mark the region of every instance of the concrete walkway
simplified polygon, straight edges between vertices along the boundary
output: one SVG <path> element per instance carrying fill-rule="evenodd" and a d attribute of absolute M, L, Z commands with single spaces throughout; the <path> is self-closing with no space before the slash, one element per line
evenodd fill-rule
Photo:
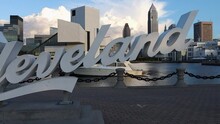
<path fill-rule="evenodd" d="M 82 105 L 83 104 L 92 105 L 93 108 L 101 110 L 103 114 L 105 123 L 108 124 L 220 124 L 220 85 L 203 85 L 201 86 L 191 86 L 184 88 L 167 87 L 141 88 L 128 88 L 124 89 L 102 88 L 75 88 L 72 94 L 71 99 L 80 101 Z M 52 101 L 56 100 L 61 99 L 61 92 L 57 91 L 49 91 L 51 92 L 38 93 L 34 95 L 29 95 L 8 101 L 11 102 L 38 101 Z"/>

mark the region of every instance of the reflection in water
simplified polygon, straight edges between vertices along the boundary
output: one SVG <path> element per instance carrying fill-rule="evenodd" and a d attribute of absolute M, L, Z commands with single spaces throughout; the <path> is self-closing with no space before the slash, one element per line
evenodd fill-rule
<path fill-rule="evenodd" d="M 220 66 L 208 66 L 202 65 L 198 63 L 134 63 L 130 66 L 135 69 L 144 71 L 144 76 L 151 78 L 163 76 L 167 76 L 166 75 L 176 71 L 177 68 L 186 68 L 186 71 L 197 75 L 206 76 L 212 76 L 219 75 L 220 73 Z M 127 86 L 150 86 L 169 85 L 173 85 L 176 83 L 177 77 L 176 75 L 170 78 L 153 82 L 149 82 L 141 81 L 127 77 L 125 78 L 124 82 L 125 82 Z M 185 76 L 185 82 L 190 85 L 199 84 L 220 84 L 220 79 L 206 80 L 193 78 L 186 75 Z M 99 86 L 106 87 L 113 86 L 116 82 L 116 77 L 106 80 L 102 81 L 101 81 L 97 83 L 85 84 L 82 83 L 81 85 L 88 86 Z"/>
<path fill-rule="evenodd" d="M 152 78 L 155 77 L 163 76 L 173 72 L 176 71 L 176 68 L 186 68 L 186 71 L 194 74 L 206 76 L 212 76 L 219 75 L 220 73 L 220 66 L 208 66 L 202 65 L 199 63 L 136 63 L 132 64 L 132 66 L 133 68 L 140 69 L 144 70 L 146 75 Z M 193 78 L 186 75 L 185 76 L 185 82 L 188 84 L 220 84 L 220 79 L 206 80 Z M 166 85 L 174 84 L 176 81 L 176 76 L 171 77 L 173 78 L 166 79 L 162 81 L 158 81 L 153 84 Z M 153 83 L 152 81 L 151 83 Z"/>
<path fill-rule="evenodd" d="M 150 70 L 148 71 L 144 71 L 144 75 L 149 76 L 154 76 L 161 75 L 158 73 L 161 73 L 157 70 Z"/>

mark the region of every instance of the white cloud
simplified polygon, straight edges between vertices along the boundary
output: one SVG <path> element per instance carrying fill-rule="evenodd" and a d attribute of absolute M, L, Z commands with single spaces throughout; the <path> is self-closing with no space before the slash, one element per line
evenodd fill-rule
<path fill-rule="evenodd" d="M 70 20 L 70 16 L 69 12 L 64 6 L 60 6 L 58 9 L 54 9 L 48 8 L 47 7 L 43 8 L 41 12 L 37 14 L 33 14 L 28 16 L 23 17 L 24 21 L 24 37 L 32 37 L 36 34 L 49 34 L 49 28 L 52 27 L 57 27 L 57 19 L 61 19 L 69 21 Z"/>
<path fill-rule="evenodd" d="M 157 1 L 153 0 L 119 0 L 121 1 L 115 0 L 104 0 L 106 1 L 98 0 L 93 0 L 94 5 L 92 5 L 100 9 L 100 11 L 104 11 L 101 16 L 101 24 L 111 24 L 111 29 L 109 30 L 109 34 L 113 37 L 121 37 L 124 24 L 128 23 L 131 29 L 132 36 L 133 35 L 134 35 L 141 32 L 147 32 L 147 21 L 148 11 L 153 2 L 156 7 L 158 12 L 159 20 L 159 32 L 163 31 L 165 25 L 169 26 L 173 21 L 169 19 L 164 20 L 163 18 L 168 16 L 168 11 L 165 10 L 166 3 L 164 2 Z M 160 21 L 162 19 L 165 21 Z"/>
<path fill-rule="evenodd" d="M 131 31 L 132 35 L 139 34 L 140 32 L 144 33 L 147 32 L 147 19 L 148 11 L 152 3 L 156 6 L 159 16 L 159 32 L 163 31 L 165 25 L 169 26 L 173 21 L 169 19 L 165 19 L 166 16 L 167 18 L 168 13 L 169 12 L 165 10 L 166 3 L 164 2 L 157 1 L 153 0 L 119 0 L 121 1 L 115 0 L 91 0 L 92 2 L 93 3 L 88 6 L 92 6 L 100 10 L 101 15 L 100 19 L 101 25 L 106 24 L 111 24 L 111 27 L 108 33 L 112 38 L 121 37 L 124 24 L 128 23 L 131 29 Z M 37 14 L 34 14 L 24 17 L 24 36 L 27 37 L 33 37 L 34 34 L 48 34 L 49 32 L 49 27 L 57 27 L 57 19 L 61 19 L 69 21 L 70 19 L 70 13 L 64 6 L 60 6 L 58 9 L 54 9 L 48 8 L 47 7 L 43 8 L 41 12 Z"/>

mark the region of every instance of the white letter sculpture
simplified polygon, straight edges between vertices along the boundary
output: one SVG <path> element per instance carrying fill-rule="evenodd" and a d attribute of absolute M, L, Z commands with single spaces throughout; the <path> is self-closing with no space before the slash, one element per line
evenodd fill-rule
<path fill-rule="evenodd" d="M 44 52 L 40 54 L 37 58 L 32 55 L 27 55 L 17 56 L 22 47 L 23 43 L 15 41 L 7 43 L 4 37 L 0 31 L 0 35 L 0 87 L 8 83 L 15 84 L 28 79 L 35 74 L 37 77 L 42 78 L 52 74 L 57 68 L 59 65 L 63 72 L 69 73 L 73 71 L 83 64 L 84 67 L 91 67 L 99 61 L 104 65 L 108 65 L 118 60 L 122 62 L 129 60 L 135 60 L 140 52 L 145 55 L 150 57 L 154 56 L 159 52 L 165 54 L 175 50 L 179 51 L 184 50 L 188 46 L 190 42 L 185 42 L 186 37 L 189 30 L 198 11 L 192 11 L 183 15 L 182 15 L 176 27 L 172 29 L 165 32 L 159 36 L 159 33 L 155 32 L 147 35 L 146 34 L 135 37 L 120 38 L 116 39 L 111 42 L 104 48 L 103 52 L 96 57 L 96 53 L 108 30 L 111 25 L 106 25 L 102 26 L 90 49 L 86 55 L 84 55 L 83 47 L 80 44 L 66 51 L 62 48 L 56 50 L 55 55 L 53 60 L 51 62 L 51 57 L 48 52 Z M 43 91 L 54 90 L 61 90 L 65 91 L 72 92 L 74 88 L 77 81 L 77 77 L 68 77 L 59 77 L 53 78 L 37 81 L 31 84 L 8 91 L 0 93 L 0 101 L 6 100 L 20 96 Z M 120 48 L 114 55 L 110 56 L 109 54 L 110 50 L 117 43 L 121 44 Z M 131 48 L 127 54 L 124 53 L 132 42 Z"/>

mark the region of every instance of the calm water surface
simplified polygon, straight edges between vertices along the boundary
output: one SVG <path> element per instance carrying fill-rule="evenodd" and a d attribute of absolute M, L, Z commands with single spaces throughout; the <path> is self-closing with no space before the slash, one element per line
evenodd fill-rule
<path fill-rule="evenodd" d="M 199 63 L 133 63 L 132 66 L 133 68 L 141 70 L 139 69 L 141 69 L 144 71 L 146 76 L 151 78 L 153 77 L 157 77 L 164 76 L 168 74 L 176 71 L 176 67 L 177 68 L 183 67 L 186 68 L 186 71 L 197 75 L 212 76 L 219 75 L 220 73 L 220 66 L 210 66 L 202 65 Z M 130 78 L 130 82 L 137 82 L 135 83 L 129 83 L 130 86 L 131 85 L 154 85 L 173 85 L 176 81 L 176 76 L 171 77 L 173 78 L 166 79 L 162 81 L 150 82 L 144 82 L 131 79 Z M 208 80 L 198 79 L 190 77 L 187 75 L 185 75 L 185 82 L 190 85 L 199 84 L 220 84 L 220 79 Z M 129 80 L 127 80 L 128 82 L 129 82 Z"/>
<path fill-rule="evenodd" d="M 220 73 L 220 66 L 208 66 L 202 65 L 199 63 L 132 63 L 131 66 L 132 68 L 145 71 L 144 72 L 144 76 L 151 78 L 165 76 L 168 74 L 175 72 L 176 72 L 176 68 L 186 68 L 186 71 L 197 75 L 206 76 L 212 76 L 219 75 Z M 127 86 L 150 86 L 173 85 L 175 84 L 177 80 L 177 76 L 175 75 L 170 78 L 163 80 L 152 82 L 139 81 L 139 80 L 128 77 L 124 78 L 124 82 L 125 82 Z M 113 78 L 109 78 L 106 80 L 102 80 L 98 82 L 88 83 L 81 83 L 78 85 L 89 87 L 110 87 L 114 86 L 117 81 L 116 77 L 111 77 Z M 193 78 L 188 76 L 189 75 L 185 75 L 185 80 L 186 84 L 190 85 L 205 84 L 220 84 L 220 79 L 206 80 Z"/>

